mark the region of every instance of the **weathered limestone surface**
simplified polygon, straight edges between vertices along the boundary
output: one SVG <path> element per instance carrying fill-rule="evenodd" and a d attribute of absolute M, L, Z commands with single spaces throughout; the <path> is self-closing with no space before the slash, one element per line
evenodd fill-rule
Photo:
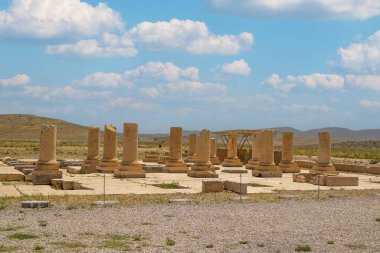
<path fill-rule="evenodd" d="M 338 174 L 331 162 L 331 137 L 329 132 L 319 132 L 319 136 L 318 155 L 318 160 L 316 166 L 315 164 L 311 170 L 310 168 L 310 173 L 321 174 Z"/>
<path fill-rule="evenodd" d="M 216 140 L 215 138 L 211 138 L 210 141 L 210 160 L 213 166 L 214 165 L 220 165 L 221 163 L 221 162 L 218 158 L 216 154 L 217 146 Z"/>
<path fill-rule="evenodd" d="M 215 173 L 215 169 L 212 165 L 210 159 L 210 131 L 205 129 L 200 132 L 199 138 L 197 138 L 196 153 L 197 154 L 196 158 L 196 162 L 192 165 L 191 169 L 187 173 L 189 177 L 206 178 L 214 178 L 219 176 Z"/>
<path fill-rule="evenodd" d="M 224 188 L 224 186 L 223 181 L 202 181 L 202 192 L 223 192 Z"/>
<path fill-rule="evenodd" d="M 192 163 L 196 161 L 196 152 L 197 138 L 197 134 L 193 133 L 191 134 L 189 134 L 189 144 L 188 157 L 186 157 L 185 162 L 189 162 Z"/>
<path fill-rule="evenodd" d="M 260 146 L 261 150 L 260 155 L 260 161 L 258 166 L 252 171 L 252 175 L 258 177 L 282 177 L 282 173 L 280 169 L 275 165 L 274 160 L 274 131 L 272 130 L 263 130 L 260 135 L 261 135 L 260 140 Z"/>
<path fill-rule="evenodd" d="M 293 142 L 293 132 L 283 132 L 282 135 L 282 159 L 279 165 L 279 169 L 284 173 L 298 173 L 301 171 L 300 170 L 297 165 L 293 160 L 293 151 L 294 147 Z"/>
<path fill-rule="evenodd" d="M 145 155 L 143 159 L 143 162 L 155 162 L 155 163 L 159 162 L 161 153 L 160 151 L 145 151 Z"/>
<path fill-rule="evenodd" d="M 229 133 L 228 136 L 228 152 L 226 160 L 225 158 L 222 164 L 225 167 L 242 167 L 243 165 L 243 164 L 240 160 L 237 155 L 237 137 L 236 133 Z"/>
<path fill-rule="evenodd" d="M 245 166 L 246 169 L 252 170 L 257 166 L 259 165 L 260 157 L 260 151 L 261 153 L 260 146 L 260 132 L 259 132 L 255 134 L 254 137 L 252 145 L 252 156 L 251 158 Z"/>
<path fill-rule="evenodd" d="M 187 173 L 188 169 L 182 158 L 182 128 L 180 127 L 171 127 L 170 132 L 170 156 L 163 169 L 163 172 L 168 173 Z"/>
<path fill-rule="evenodd" d="M 40 144 L 40 148 L 39 159 L 37 162 L 35 170 L 32 173 L 32 180 L 33 184 L 38 185 L 47 185 L 51 184 L 51 179 L 62 178 L 62 173 L 59 169 L 58 163 L 56 159 L 56 138 L 57 134 L 55 125 L 41 125 Z"/>
<path fill-rule="evenodd" d="M 117 157 L 117 136 L 116 127 L 112 125 L 105 125 L 104 132 L 104 138 L 103 157 L 100 163 L 100 166 L 97 167 L 97 171 L 103 173 L 113 173 L 114 171 L 119 165 Z"/>
<path fill-rule="evenodd" d="M 145 178 L 146 174 L 138 160 L 138 125 L 135 123 L 124 123 L 123 138 L 123 159 L 121 164 L 119 168 L 114 171 L 114 176 L 120 178 Z"/>
<path fill-rule="evenodd" d="M 97 173 L 97 166 L 99 166 L 99 157 L 100 135 L 100 131 L 99 127 L 91 126 L 88 130 L 88 146 L 87 159 L 85 159 L 81 167 L 80 173 L 83 174 Z"/>

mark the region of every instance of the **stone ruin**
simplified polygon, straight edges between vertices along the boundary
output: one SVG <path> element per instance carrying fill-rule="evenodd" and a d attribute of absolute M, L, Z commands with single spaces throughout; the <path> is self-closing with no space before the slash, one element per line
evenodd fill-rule
<path fill-rule="evenodd" d="M 145 178 L 147 173 L 187 173 L 187 176 L 197 178 L 217 178 L 215 165 L 220 164 L 220 159 L 216 156 L 217 144 L 215 138 L 211 138 L 211 132 L 205 128 L 198 134 L 190 134 L 189 139 L 189 152 L 185 163 L 182 157 L 182 128 L 173 126 L 170 130 L 170 151 L 161 155 L 160 151 L 155 151 L 155 165 L 149 165 L 138 162 L 138 125 L 134 123 L 125 123 L 123 131 L 123 154 L 121 163 L 117 158 L 117 140 L 116 127 L 112 125 L 105 125 L 104 132 L 103 158 L 99 160 L 100 138 L 100 131 L 98 127 L 89 127 L 88 132 L 88 138 L 87 157 L 83 162 L 78 173 L 84 174 L 97 173 L 112 173 L 117 178 Z M 319 138 L 317 163 L 306 161 L 293 161 L 293 132 L 282 132 L 282 154 L 281 161 L 278 167 L 274 162 L 274 131 L 269 129 L 255 132 L 252 144 L 252 156 L 244 168 L 252 171 L 252 175 L 256 177 L 282 177 L 282 173 L 293 173 L 293 182 L 317 184 L 327 186 L 358 186 L 358 177 L 339 177 L 339 173 L 331 162 L 331 135 L 327 132 L 319 132 Z M 61 166 L 78 165 L 79 161 L 56 161 L 56 125 L 42 125 L 41 129 L 39 158 L 37 162 L 26 164 L 13 159 L 4 159 L 6 163 L 13 166 L 24 174 L 23 179 L 37 185 L 46 184 L 65 185 L 64 188 L 74 188 L 78 189 L 82 186 L 72 184 L 71 182 L 62 183 L 62 175 Z M 231 131 L 228 135 L 228 157 L 223 161 L 222 166 L 227 167 L 240 167 L 244 165 L 237 156 L 237 134 Z M 380 170 L 362 166 L 358 169 L 352 165 L 353 170 L 360 172 L 372 172 L 380 174 Z M 300 173 L 300 168 L 310 167 L 309 173 Z M 349 167 L 338 165 L 339 171 Z M 164 166 L 158 164 L 164 159 Z"/>

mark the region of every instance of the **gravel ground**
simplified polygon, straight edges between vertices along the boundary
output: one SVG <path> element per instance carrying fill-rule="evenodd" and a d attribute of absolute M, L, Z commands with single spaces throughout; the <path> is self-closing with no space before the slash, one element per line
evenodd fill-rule
<path fill-rule="evenodd" d="M 294 252 L 297 245 L 310 245 L 312 252 L 380 252 L 380 222 L 375 220 L 380 217 L 380 197 L 367 198 L 316 200 L 286 200 L 275 203 L 257 203 L 189 204 L 167 204 L 130 207 L 95 207 L 91 209 L 76 209 L 68 210 L 63 206 L 56 206 L 43 209 L 24 209 L 14 206 L 0 211 L 0 251 L 37 252 L 116 252 L 127 250 L 146 252 Z M 21 240 L 7 238 L 15 233 L 36 234 L 37 238 Z M 172 246 L 165 244 L 168 238 L 176 243 Z M 39 251 L 34 250 L 37 245 L 45 248 Z"/>

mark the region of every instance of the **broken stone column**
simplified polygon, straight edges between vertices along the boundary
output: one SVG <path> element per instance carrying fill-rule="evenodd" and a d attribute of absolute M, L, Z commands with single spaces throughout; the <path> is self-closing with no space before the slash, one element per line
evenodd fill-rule
<path fill-rule="evenodd" d="M 311 170 L 310 168 L 310 173 L 317 174 L 317 173 L 322 174 L 338 174 L 338 173 L 333 165 L 332 166 L 331 159 L 331 137 L 329 132 L 319 132 L 319 136 L 318 155 L 318 160 L 316 166 L 315 164 Z"/>
<path fill-rule="evenodd" d="M 184 162 L 182 158 L 182 128 L 180 127 L 171 127 L 170 132 L 170 156 L 168 160 L 163 168 L 163 172 L 170 173 L 186 173 L 188 170 L 188 168 Z"/>
<path fill-rule="evenodd" d="M 97 171 L 97 167 L 99 164 L 99 157 L 100 135 L 100 131 L 99 127 L 91 126 L 88 130 L 88 138 L 87 159 L 85 159 L 81 167 L 80 173 L 83 174 L 96 173 Z"/>
<path fill-rule="evenodd" d="M 220 165 L 221 163 L 216 154 L 217 146 L 216 140 L 215 138 L 211 138 L 210 141 L 210 160 L 213 166 L 214 165 Z"/>
<path fill-rule="evenodd" d="M 225 158 L 222 164 L 222 166 L 227 167 L 242 167 L 243 165 L 243 164 L 237 156 L 237 134 L 235 133 L 229 133 L 228 136 L 228 151 L 227 158 Z"/>
<path fill-rule="evenodd" d="M 115 169 L 119 166 L 119 163 L 117 157 L 117 136 L 116 127 L 112 125 L 105 125 L 104 132 L 103 156 L 100 165 L 97 169 L 98 172 L 105 173 L 113 173 Z"/>
<path fill-rule="evenodd" d="M 196 161 L 196 149 L 197 141 L 196 143 L 197 137 L 197 136 L 194 132 L 193 134 L 189 134 L 189 144 L 188 157 L 186 157 L 185 162 L 190 162 L 192 163 Z"/>
<path fill-rule="evenodd" d="M 254 134 L 254 137 L 252 145 L 252 156 L 251 158 L 245 166 L 245 168 L 251 170 L 255 169 L 255 167 L 259 165 L 260 157 L 260 132 Z"/>
<path fill-rule="evenodd" d="M 32 174 L 32 183 L 36 185 L 51 185 L 51 179 L 62 179 L 62 171 L 59 170 L 59 166 L 56 159 L 56 138 L 57 134 L 55 125 L 42 125 L 41 127 L 40 140 L 39 159 L 36 164 L 36 166 Z"/>
<path fill-rule="evenodd" d="M 260 150 L 261 148 L 259 165 L 252 171 L 252 175 L 258 177 L 282 177 L 282 173 L 280 169 L 275 165 L 274 160 L 274 136 L 275 134 L 273 130 L 263 130 L 260 135 Z"/>
<path fill-rule="evenodd" d="M 197 151 L 196 149 L 197 157 L 196 162 L 192 165 L 191 169 L 187 173 L 189 177 L 204 178 L 215 178 L 219 176 L 215 173 L 215 169 L 212 165 L 210 159 L 210 131 L 205 129 L 200 132 L 199 138 L 197 138 Z"/>
<path fill-rule="evenodd" d="M 124 123 L 123 138 L 123 158 L 120 167 L 114 171 L 114 176 L 120 178 L 145 178 L 146 174 L 138 160 L 138 125 L 135 123 Z"/>
<path fill-rule="evenodd" d="M 293 156 L 293 151 L 294 147 L 293 142 L 293 132 L 282 132 L 282 158 L 280 163 L 279 164 L 279 169 L 284 173 L 298 173 L 301 171 L 300 170 L 295 162 L 294 163 Z"/>

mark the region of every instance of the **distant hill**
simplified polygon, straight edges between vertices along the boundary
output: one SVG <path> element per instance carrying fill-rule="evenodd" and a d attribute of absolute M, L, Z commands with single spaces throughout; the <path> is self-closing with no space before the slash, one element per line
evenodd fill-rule
<path fill-rule="evenodd" d="M 3 139 L 9 140 L 10 139 L 35 140 L 38 140 L 40 135 L 40 129 L 41 125 L 46 124 L 51 124 L 57 126 L 57 140 L 87 140 L 88 127 L 87 127 L 57 119 L 48 118 L 31 115 L 23 114 L 6 114 L 4 115 L 0 115 L 0 140 Z"/>
<path fill-rule="evenodd" d="M 39 140 L 40 130 L 40 126 L 43 124 L 52 124 L 57 125 L 57 140 L 71 140 L 86 141 L 88 128 L 84 126 L 61 120 L 25 114 L 5 114 L 0 116 L 0 140 L 3 139 L 7 140 L 12 139 L 35 140 Z M 373 141 L 380 140 L 380 129 L 371 129 L 354 131 L 346 128 L 328 128 L 314 129 L 306 131 L 301 131 L 297 129 L 288 127 L 273 128 L 278 131 L 290 131 L 294 132 L 295 138 L 295 144 L 314 144 L 318 142 L 318 132 L 323 131 L 331 131 L 333 142 L 353 141 Z M 164 141 L 168 141 L 169 133 L 157 134 L 145 134 L 141 133 L 140 138 L 147 140 Z M 196 133 L 199 131 L 191 130 L 184 130 L 183 134 L 185 138 L 184 143 L 189 133 Z M 121 135 L 119 134 L 118 139 L 121 140 Z"/>
<path fill-rule="evenodd" d="M 307 144 L 310 143 L 315 143 L 318 139 L 318 132 L 325 131 L 330 132 L 334 142 L 351 141 L 366 141 L 373 140 L 371 141 L 380 140 L 380 129 L 375 129 L 357 130 L 357 131 L 344 128 L 332 127 L 330 128 L 326 128 L 314 129 L 306 131 L 302 131 L 295 129 L 291 129 L 294 133 L 295 138 L 298 143 L 303 142 Z M 287 128 L 275 128 L 275 130 L 282 131 Z"/>

